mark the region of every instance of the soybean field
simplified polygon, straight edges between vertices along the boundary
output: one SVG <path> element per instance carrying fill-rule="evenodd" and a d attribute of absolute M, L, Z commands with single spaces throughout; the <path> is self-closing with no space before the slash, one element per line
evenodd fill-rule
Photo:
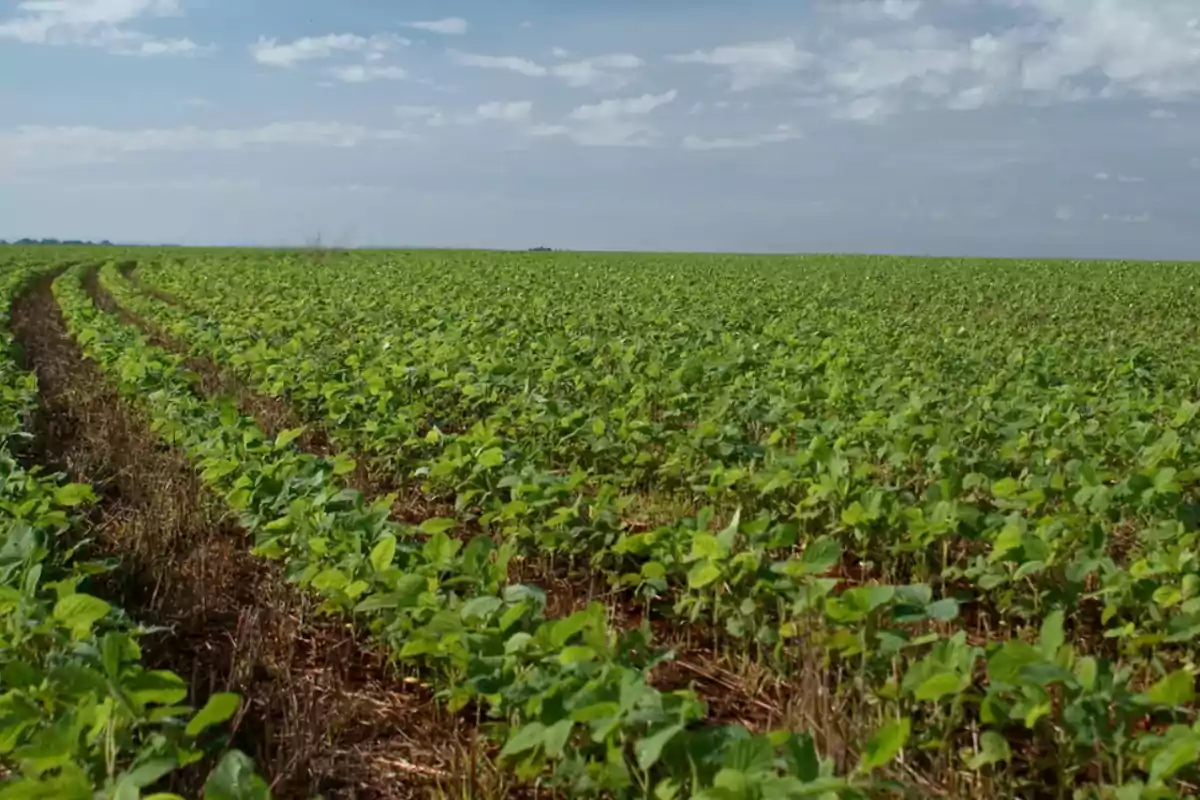
<path fill-rule="evenodd" d="M 1200 418 L 1200 265 L 1181 263 L 988 261 L 896 257 L 0 247 L 0 798 L 582 797 L 727 800 L 806 798 L 1181 798 L 1200 794 Z"/>

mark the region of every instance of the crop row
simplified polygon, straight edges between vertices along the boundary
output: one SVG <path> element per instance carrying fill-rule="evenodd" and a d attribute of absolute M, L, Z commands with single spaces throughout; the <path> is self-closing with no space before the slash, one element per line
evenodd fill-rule
<path fill-rule="evenodd" d="M 32 258 L 11 258 L 0 267 L 0 504 L 0 798 L 116 798 L 134 800 L 167 775 L 204 757 L 199 737 L 236 713 L 239 698 L 231 694 L 214 694 L 199 711 L 185 704 L 189 688 L 179 675 L 143 666 L 138 639 L 150 632 L 104 600 L 86 591 L 91 581 L 112 566 L 80 557 L 86 531 L 81 512 L 97 499 L 89 485 L 66 482 L 65 476 L 23 466 L 30 447 L 28 425 L 37 409 L 37 380 L 19 367 L 8 319 L 15 297 L 54 263 Z M 265 788 L 244 755 L 230 750 L 206 782 L 205 797 L 251 798 L 265 796 Z M 167 800 L 176 796 L 157 792 L 146 797 Z"/>

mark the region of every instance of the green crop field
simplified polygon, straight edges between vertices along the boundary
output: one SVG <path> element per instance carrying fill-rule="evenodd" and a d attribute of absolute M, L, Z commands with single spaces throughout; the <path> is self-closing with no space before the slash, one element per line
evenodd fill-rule
<path fill-rule="evenodd" d="M 1194 264 L 940 260 L 833 256 L 0 248 L 0 292 L 8 346 L 0 365 L 0 797 L 608 797 L 783 800 L 784 797 L 1175 798 L 1200 793 L 1200 267 Z M 209 614 L 200 637 L 244 669 L 163 655 L 177 646 L 162 594 L 203 597 L 216 573 L 177 568 L 194 550 L 111 534 L 166 515 L 156 474 L 121 452 L 178 460 L 187 502 L 216 510 L 187 546 L 227 542 L 230 574 L 278 582 L 278 595 L 244 592 L 225 614 Z M 287 709 L 321 653 L 379 676 L 323 695 L 338 698 L 337 721 L 311 726 Z M 300 669 L 242 634 L 276 596 L 302 610 L 289 636 L 315 645 Z M 73 455 L 94 428 L 105 432 L 82 467 Z M 150 591 L 129 590 L 130 573 L 165 576 Z"/>

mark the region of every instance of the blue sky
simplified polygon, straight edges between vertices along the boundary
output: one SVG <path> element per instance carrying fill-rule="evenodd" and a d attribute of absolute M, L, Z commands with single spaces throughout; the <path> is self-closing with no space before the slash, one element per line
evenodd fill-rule
<path fill-rule="evenodd" d="M 0 237 L 45 236 L 213 244 L 297 245 L 315 238 L 340 246 L 456 246 L 946 254 L 1200 259 L 1200 0 L 833 0 L 720 3 L 703 0 L 385 2 L 381 0 L 0 0 Z"/>

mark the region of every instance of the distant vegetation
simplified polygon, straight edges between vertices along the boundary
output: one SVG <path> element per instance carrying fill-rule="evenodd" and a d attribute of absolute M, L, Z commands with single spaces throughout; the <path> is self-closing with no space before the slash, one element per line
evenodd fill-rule
<path fill-rule="evenodd" d="M 58 245 L 81 246 L 86 245 L 113 246 L 112 242 L 105 240 L 99 242 L 95 242 L 84 240 L 61 240 L 53 238 L 36 239 L 28 238 L 22 238 L 11 243 L 14 245 Z M 6 245 L 10 243 L 2 239 L 0 239 L 0 245 Z"/>

